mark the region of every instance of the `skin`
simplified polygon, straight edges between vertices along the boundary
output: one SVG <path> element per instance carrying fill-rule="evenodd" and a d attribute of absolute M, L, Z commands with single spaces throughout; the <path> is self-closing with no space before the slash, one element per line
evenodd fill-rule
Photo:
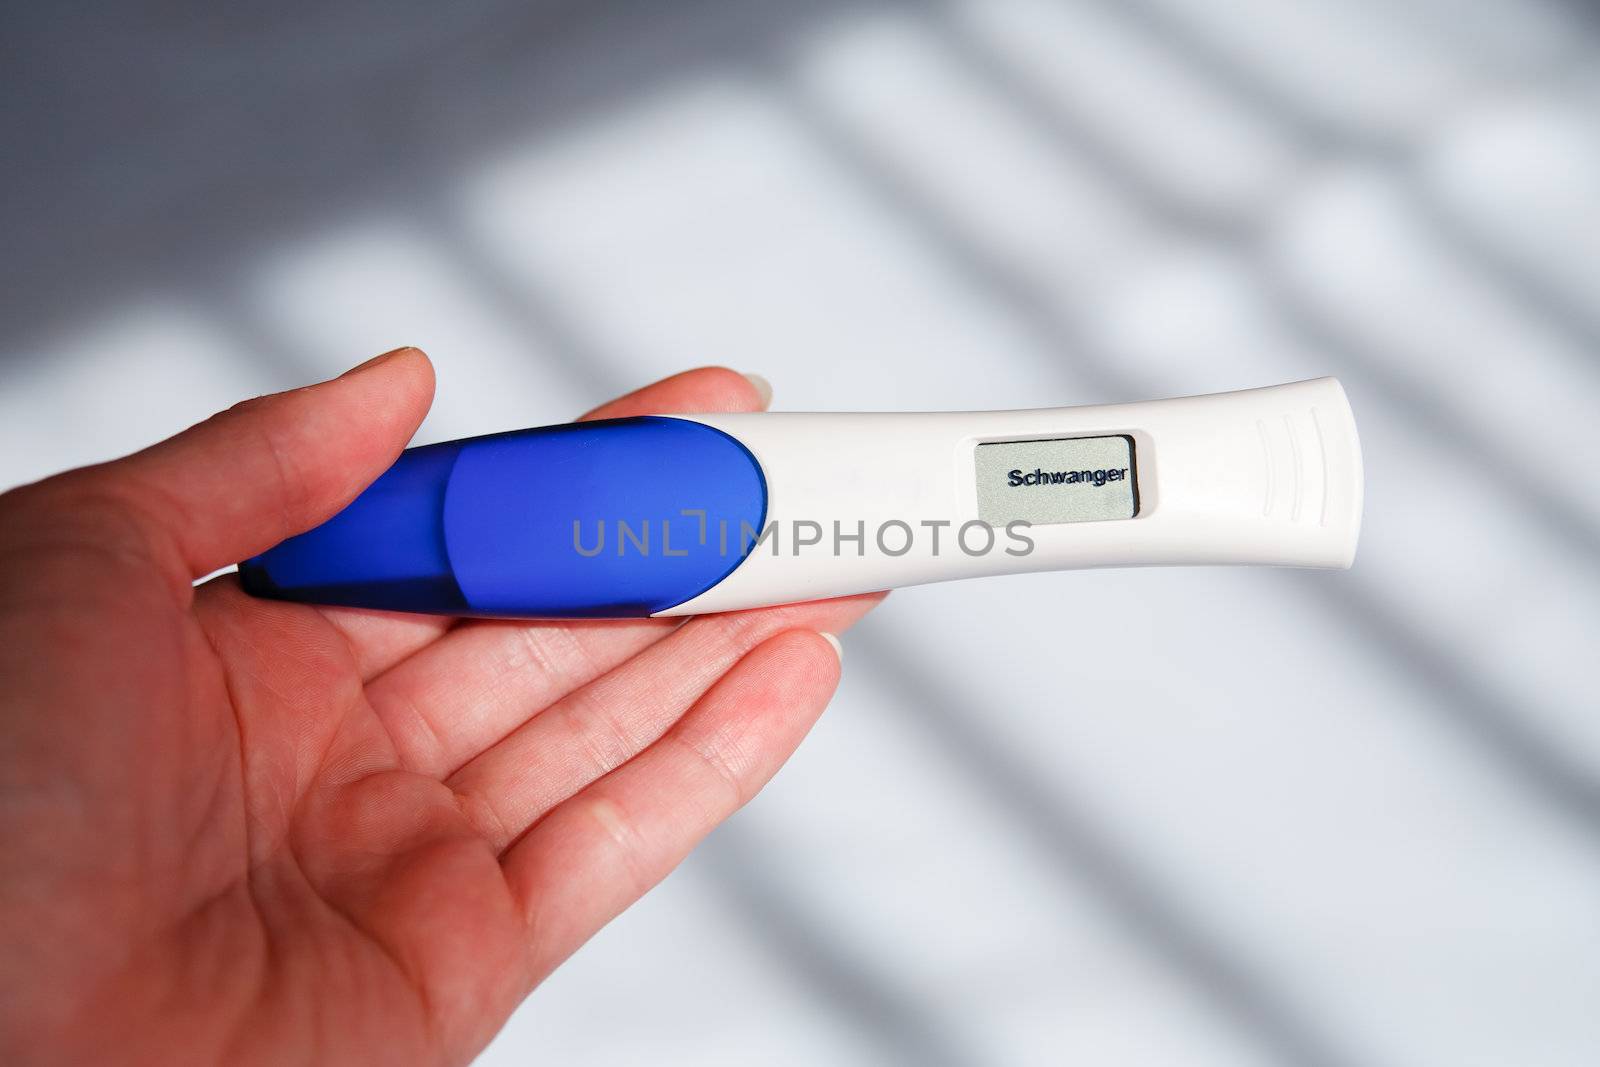
<path fill-rule="evenodd" d="M 432 400 L 433 374 L 423 353 L 401 348 L 318 386 L 249 401 L 130 458 L 57 476 L 0 496 L 0 1063 L 464 1063 L 485 1045 L 524 996 L 589 937 L 673 869 L 705 834 L 754 795 L 796 747 L 835 690 L 840 662 L 820 632 L 842 632 L 877 601 L 870 596 L 691 619 L 583 623 L 463 622 L 254 600 L 228 575 L 194 588 L 194 579 L 329 518 L 395 460 Z M 757 409 L 764 400 L 747 378 L 724 369 L 684 373 L 609 403 L 588 417 Z"/>

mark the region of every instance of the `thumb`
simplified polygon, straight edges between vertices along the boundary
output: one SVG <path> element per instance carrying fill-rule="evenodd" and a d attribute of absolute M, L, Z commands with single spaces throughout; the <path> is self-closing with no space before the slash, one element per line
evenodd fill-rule
<path fill-rule="evenodd" d="M 425 415 L 433 394 L 433 373 L 426 355 L 414 348 L 401 348 L 377 357 L 332 380 L 320 384 L 245 401 L 169 439 L 123 459 L 63 476 L 62 480 L 101 501 L 109 499 L 125 507 L 143 534 L 182 570 L 184 582 L 261 551 L 332 516 L 393 463 Z"/>

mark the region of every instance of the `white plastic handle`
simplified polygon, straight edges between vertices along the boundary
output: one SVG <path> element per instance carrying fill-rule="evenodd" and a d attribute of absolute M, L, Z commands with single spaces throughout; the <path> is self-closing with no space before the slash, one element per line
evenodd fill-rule
<path fill-rule="evenodd" d="M 1333 377 L 1258 389 L 1128 404 L 993 412 L 903 413 L 763 413 L 678 416 L 725 431 L 746 446 L 758 461 L 767 481 L 769 535 L 719 584 L 662 615 L 684 615 L 814 599 L 966 577 L 1087 567 L 1198 564 L 1247 564 L 1345 568 L 1353 561 L 1362 514 L 1363 471 L 1355 422 L 1343 389 Z M 1132 494 L 1137 506 L 1133 517 L 1050 522 L 1007 530 L 980 516 L 980 488 L 1003 514 L 1013 497 L 1023 509 L 1053 493 L 1077 492 L 1076 500 L 1090 500 L 1087 486 L 1018 484 L 1035 474 L 1046 483 L 1056 474 L 1028 462 L 1010 471 L 979 459 L 980 445 L 1004 442 L 1045 442 L 1042 452 L 1026 448 L 985 455 L 1058 455 L 1062 440 L 1124 438 L 1131 440 L 1131 463 L 1125 476 L 1114 457 L 1095 493 Z M 1118 455 L 1115 441 L 1078 449 L 1076 455 Z"/>

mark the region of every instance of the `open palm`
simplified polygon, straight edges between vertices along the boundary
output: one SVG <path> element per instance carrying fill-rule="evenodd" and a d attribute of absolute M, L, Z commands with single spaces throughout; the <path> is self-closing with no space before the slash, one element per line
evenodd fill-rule
<path fill-rule="evenodd" d="M 390 464 L 416 428 L 432 397 L 432 374 L 423 354 L 405 348 L 319 386 L 249 402 L 131 458 L 50 479 L 0 497 L 0 1026 L 0 1062 L 464 1062 L 485 1044 L 522 997 L 587 938 L 666 874 L 715 825 L 753 795 L 796 746 L 837 685 L 838 659 L 822 633 L 843 630 L 875 602 L 871 596 L 694 619 L 583 623 L 463 622 L 269 602 L 247 597 L 230 575 L 194 589 L 193 579 L 327 519 Z M 594 416 L 756 408 L 762 400 L 749 380 L 726 370 L 682 374 L 607 405 Z"/>

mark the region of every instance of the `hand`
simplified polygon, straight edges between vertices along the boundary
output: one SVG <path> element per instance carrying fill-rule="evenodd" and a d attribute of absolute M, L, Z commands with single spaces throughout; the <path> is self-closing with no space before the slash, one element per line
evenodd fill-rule
<path fill-rule="evenodd" d="M 193 580 L 332 516 L 395 459 L 429 407 L 433 374 L 421 352 L 402 348 L 322 385 L 247 402 L 130 458 L 49 479 L 0 496 L 0 1062 L 462 1063 L 483 1047 L 523 996 L 590 936 L 669 872 L 709 830 L 750 798 L 794 749 L 834 692 L 840 665 L 823 632 L 840 632 L 874 605 L 872 596 L 692 619 L 580 623 L 463 622 L 253 600 L 228 575 L 195 588 Z M 606 405 L 592 416 L 756 409 L 763 401 L 746 377 L 715 368 L 681 374 Z"/>

